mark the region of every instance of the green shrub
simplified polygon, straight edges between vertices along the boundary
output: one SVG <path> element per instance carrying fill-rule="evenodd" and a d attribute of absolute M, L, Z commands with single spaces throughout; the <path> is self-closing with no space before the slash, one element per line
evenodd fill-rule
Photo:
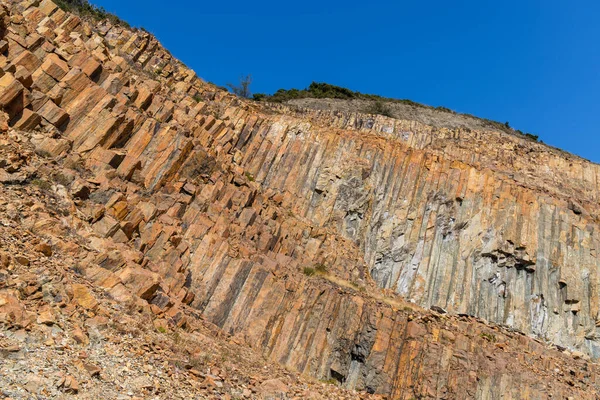
<path fill-rule="evenodd" d="M 315 269 L 310 267 L 304 267 L 303 272 L 305 275 L 309 276 L 313 276 L 315 273 Z"/>
<path fill-rule="evenodd" d="M 62 185 L 66 187 L 71 184 L 72 180 L 73 182 L 73 177 L 70 177 L 66 175 L 61 172 L 57 172 L 53 177 L 53 180 L 57 183 Z"/>
<path fill-rule="evenodd" d="M 456 114 L 456 112 L 446 107 L 440 106 L 439 106 L 435 108 L 437 110 L 454 114 Z"/>
<path fill-rule="evenodd" d="M 388 98 L 377 95 L 363 93 L 327 83 L 312 82 L 307 88 L 299 90 L 295 88 L 289 89 L 280 89 L 271 95 L 260 93 L 254 94 L 253 100 L 283 103 L 290 100 L 306 98 L 321 98 L 342 99 L 349 100 L 353 99 L 362 100 L 377 100 L 383 103 L 399 103 L 417 107 L 429 108 L 433 109 L 434 107 L 427 106 L 408 99 L 398 99 Z M 438 107 L 438 109 L 453 112 L 443 107 Z"/>
<path fill-rule="evenodd" d="M 350 285 L 356 290 L 363 293 L 366 292 L 366 288 L 365 287 L 360 285 L 359 283 L 353 281 L 349 283 L 351 284 Z"/>
<path fill-rule="evenodd" d="M 496 337 L 492 334 L 483 332 L 479 335 L 483 338 L 489 341 L 490 342 L 496 342 Z"/>
<path fill-rule="evenodd" d="M 529 133 L 525 133 L 524 135 L 529 139 L 533 140 L 534 141 L 538 141 L 540 136 L 536 135 Z"/>
<path fill-rule="evenodd" d="M 319 380 L 321 381 L 321 382 L 326 384 L 333 385 L 339 385 L 339 381 L 333 378 L 326 379 L 324 378 Z"/>
<path fill-rule="evenodd" d="M 51 183 L 45 180 L 41 179 L 35 179 L 31 181 L 31 184 L 36 186 L 41 189 L 46 191 L 51 189 L 52 186 Z"/>
<path fill-rule="evenodd" d="M 309 86 L 304 89 L 280 89 L 271 95 L 262 93 L 255 93 L 252 98 L 257 101 L 261 101 L 279 103 L 284 103 L 291 100 L 307 98 L 324 98 L 350 100 L 354 99 L 359 100 L 371 100 L 376 102 L 365 110 L 367 112 L 392 117 L 388 104 L 402 104 L 419 108 L 430 109 L 473 118 L 482 122 L 494 129 L 508 133 L 514 134 L 515 130 L 511 127 L 509 122 L 502 123 L 484 118 L 480 118 L 468 113 L 458 113 L 446 107 L 440 106 L 434 107 L 423 104 L 407 99 L 403 99 L 387 98 L 379 95 L 367 94 L 341 87 L 325 83 L 312 82 Z M 537 140 L 537 135 L 524 134 L 533 140 Z"/>
<path fill-rule="evenodd" d="M 283 102 L 295 99 L 308 98 L 324 98 L 347 99 L 351 99 L 372 98 L 372 95 L 364 95 L 358 92 L 355 92 L 349 89 L 325 83 L 312 82 L 307 88 L 300 90 L 293 88 L 288 90 L 284 89 L 279 89 L 272 95 L 258 93 L 254 95 L 254 99 L 258 101 Z"/>
<path fill-rule="evenodd" d="M 392 118 L 394 117 L 391 110 L 389 106 L 382 101 L 380 100 L 376 100 L 367 108 L 367 112 L 371 114 L 374 114 L 386 116 Z"/>
<path fill-rule="evenodd" d="M 315 264 L 314 269 L 317 272 L 323 274 L 327 272 L 328 270 L 327 266 L 325 264 L 319 263 L 320 264 Z"/>

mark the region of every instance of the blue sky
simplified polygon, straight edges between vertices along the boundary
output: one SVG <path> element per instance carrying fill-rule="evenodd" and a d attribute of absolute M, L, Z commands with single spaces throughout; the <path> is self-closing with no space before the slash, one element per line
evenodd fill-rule
<path fill-rule="evenodd" d="M 166 48 L 205 79 L 220 85 L 236 81 L 241 74 L 253 74 L 252 92 L 271 93 L 280 88 L 304 88 L 313 81 L 326 82 L 366 93 L 408 99 L 435 106 L 441 106 L 502 122 L 509 121 L 514 128 L 539 135 L 542 141 L 600 163 L 600 22 L 600 2 L 587 0 L 573 2 L 552 0 L 460 1 L 340 1 L 306 0 L 298 2 L 266 1 L 225 1 L 91 0 L 135 26 L 142 26 L 157 36 Z"/>

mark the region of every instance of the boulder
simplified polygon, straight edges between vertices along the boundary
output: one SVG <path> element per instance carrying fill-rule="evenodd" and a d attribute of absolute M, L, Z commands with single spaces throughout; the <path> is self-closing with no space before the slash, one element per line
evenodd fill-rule
<path fill-rule="evenodd" d="M 118 275 L 124 285 L 131 289 L 136 295 L 145 300 L 150 300 L 154 295 L 160 286 L 160 275 L 156 273 L 146 270 L 140 267 L 126 267 Z"/>

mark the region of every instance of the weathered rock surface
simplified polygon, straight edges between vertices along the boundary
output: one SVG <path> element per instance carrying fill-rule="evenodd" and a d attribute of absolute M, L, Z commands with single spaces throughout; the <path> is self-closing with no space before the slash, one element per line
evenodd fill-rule
<path fill-rule="evenodd" d="M 82 351 L 94 351 L 95 358 L 82 357 L 50 376 L 32 376 L 26 384 L 15 382 L 9 372 L 18 361 L 3 367 L 0 384 L 14 398 L 23 390 L 49 396 L 122 395 L 123 375 L 135 386 L 126 396 L 244 396 L 351 398 L 375 393 L 395 398 L 597 398 L 600 386 L 597 380 L 598 336 L 598 165 L 503 132 L 440 128 L 377 116 L 247 103 L 204 82 L 164 50 L 151 35 L 102 22 L 89 22 L 62 11 L 50 1 L 4 1 L 0 13 L 5 50 L 0 57 L 0 104 L 6 124 L 0 136 L 0 243 L 7 256 L 0 259 L 0 338 L 21 344 L 25 328 L 40 333 L 37 350 L 47 341 L 44 357 L 78 358 L 63 350 L 68 337 Z M 225 336 L 236 352 L 257 352 L 276 373 L 251 381 L 238 366 L 235 375 L 249 379 L 245 386 L 226 380 L 216 363 L 188 363 L 181 378 L 165 365 L 152 379 L 136 370 L 149 360 L 143 353 L 158 334 L 170 332 L 187 337 L 194 352 L 207 343 L 220 348 Z M 131 350 L 132 363 L 123 374 L 100 380 L 120 361 L 109 353 Z M 270 361 L 305 375 L 338 384 L 311 386 L 290 378 Z M 132 323 L 145 335 L 142 344 L 119 344 Z M 163 352 L 151 360 L 168 365 L 173 353 Z M 228 351 L 219 353 L 233 365 L 246 366 Z M 109 335 L 112 346 L 98 345 Z M 123 317 L 120 327 L 108 326 Z"/>

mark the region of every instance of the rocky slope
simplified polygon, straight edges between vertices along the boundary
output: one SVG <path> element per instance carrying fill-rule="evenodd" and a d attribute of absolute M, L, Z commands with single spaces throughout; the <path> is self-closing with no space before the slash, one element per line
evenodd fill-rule
<path fill-rule="evenodd" d="M 449 129 L 465 128 L 477 130 L 497 130 L 502 127 L 501 131 L 511 132 L 512 130 L 505 127 L 500 123 L 478 118 L 471 115 L 456 113 L 448 109 L 443 109 L 414 104 L 409 104 L 399 101 L 395 102 L 382 100 L 383 110 L 391 117 L 398 119 L 414 121 L 437 128 L 451 128 Z M 285 104 L 305 108 L 328 111 L 332 110 L 347 113 L 370 113 L 374 106 L 375 100 L 354 99 L 348 100 L 340 99 L 318 98 L 303 98 L 286 101 Z"/>
<path fill-rule="evenodd" d="M 124 398 L 153 396 L 157 398 L 354 397 L 425 398 L 596 398 L 600 389 L 596 376 L 598 303 L 597 228 L 597 165 L 503 132 L 439 128 L 417 122 L 344 112 L 311 110 L 243 101 L 206 83 L 170 55 L 151 35 L 102 22 L 86 21 L 63 11 L 50 1 L 3 1 L 0 51 L 1 160 L 0 181 L 3 262 L 0 272 L 0 343 L 3 359 L 0 386 L 7 397 L 64 396 Z"/>

